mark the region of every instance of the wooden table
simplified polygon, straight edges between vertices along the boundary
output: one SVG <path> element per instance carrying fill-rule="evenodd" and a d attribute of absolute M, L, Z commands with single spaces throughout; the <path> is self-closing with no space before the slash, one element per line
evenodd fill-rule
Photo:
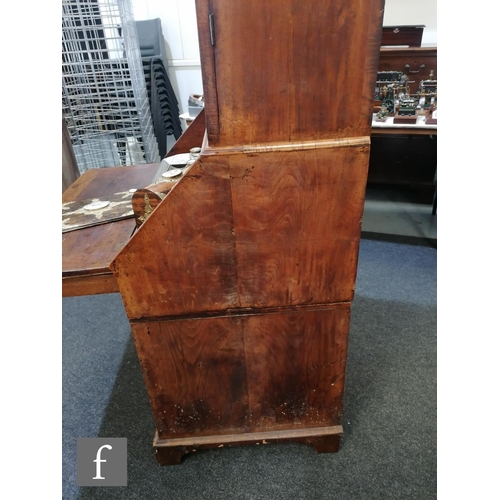
<path fill-rule="evenodd" d="M 63 233 L 62 238 L 62 296 L 76 296 L 119 292 L 117 283 L 108 266 L 130 238 L 135 228 L 135 219 L 131 218 L 74 231 Z M 104 197 L 114 193 L 147 186 L 151 181 L 160 164 L 156 163 L 122 167 L 114 167 L 88 170 L 80 177 L 63 193 L 62 203 L 92 198 Z M 205 114 L 204 109 L 177 141 L 165 157 L 188 152 L 191 148 L 201 146 L 205 130 Z"/>
<path fill-rule="evenodd" d="M 114 222 L 63 233 L 62 238 L 62 296 L 72 296 L 118 292 L 118 286 L 108 266 L 116 255 L 123 247 L 129 239 L 135 227 L 135 219 L 131 218 Z M 80 177 L 63 193 L 62 202 L 66 202 L 106 196 L 118 192 L 134 188 L 142 188 L 150 183 L 159 165 L 159 163 L 121 167 L 114 167 L 88 170 Z"/>

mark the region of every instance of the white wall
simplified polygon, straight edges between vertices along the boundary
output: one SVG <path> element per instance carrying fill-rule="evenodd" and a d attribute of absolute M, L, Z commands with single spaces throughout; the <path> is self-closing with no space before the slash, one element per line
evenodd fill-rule
<path fill-rule="evenodd" d="M 187 101 L 190 93 L 199 94 L 203 93 L 196 21 L 195 0 L 132 0 L 135 20 L 142 20 L 160 18 L 169 60 L 169 66 L 168 70 L 171 82 L 177 94 L 181 113 L 187 112 Z M 388 26 L 399 25 L 425 25 L 422 42 L 422 46 L 437 46 L 437 0 L 385 0 L 384 25 Z"/>
<path fill-rule="evenodd" d="M 134 17 L 136 21 L 149 19 L 160 18 L 162 26 L 163 35 L 165 39 L 169 66 L 168 71 L 171 82 L 179 101 L 180 112 L 184 113 L 188 111 L 187 101 L 190 94 L 203 94 L 199 49 L 196 20 L 195 0 L 132 0 L 134 11 Z"/>

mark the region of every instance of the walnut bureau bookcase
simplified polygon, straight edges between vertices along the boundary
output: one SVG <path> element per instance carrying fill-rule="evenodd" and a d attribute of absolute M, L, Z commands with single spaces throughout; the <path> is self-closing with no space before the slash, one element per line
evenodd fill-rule
<path fill-rule="evenodd" d="M 206 132 L 201 155 L 111 263 L 132 329 L 157 431 L 153 443 L 159 464 L 179 463 L 183 455 L 203 448 L 290 441 L 310 444 L 319 452 L 335 452 L 339 449 L 350 315 L 356 275 L 361 224 L 369 158 L 373 94 L 380 48 L 383 7 L 382 0 L 251 0 L 197 0 L 197 13 L 205 102 Z"/>

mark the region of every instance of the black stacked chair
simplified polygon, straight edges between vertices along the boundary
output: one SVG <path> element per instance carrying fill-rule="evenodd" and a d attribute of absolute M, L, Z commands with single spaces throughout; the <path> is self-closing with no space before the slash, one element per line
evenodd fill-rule
<path fill-rule="evenodd" d="M 179 111 L 178 101 L 167 73 L 167 60 L 160 18 L 150 20 L 136 21 L 137 33 L 148 94 L 154 129 L 157 140 L 160 155 L 163 159 L 167 152 L 167 135 L 173 135 L 177 141 L 182 133 Z"/>

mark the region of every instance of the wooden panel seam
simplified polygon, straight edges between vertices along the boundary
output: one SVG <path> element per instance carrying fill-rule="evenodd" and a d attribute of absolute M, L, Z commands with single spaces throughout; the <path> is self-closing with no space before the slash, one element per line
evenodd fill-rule
<path fill-rule="evenodd" d="M 225 317 L 251 316 L 269 314 L 277 314 L 285 312 L 296 313 L 303 312 L 309 310 L 324 310 L 333 309 L 344 306 L 348 307 L 352 307 L 352 301 L 338 301 L 338 302 L 314 304 L 301 304 L 278 307 L 258 308 L 229 308 L 224 310 L 212 311 L 202 311 L 176 315 L 147 317 L 133 318 L 129 318 L 130 323 L 141 323 L 154 321 L 159 322 L 185 320 L 194 319 L 192 320 Z"/>

